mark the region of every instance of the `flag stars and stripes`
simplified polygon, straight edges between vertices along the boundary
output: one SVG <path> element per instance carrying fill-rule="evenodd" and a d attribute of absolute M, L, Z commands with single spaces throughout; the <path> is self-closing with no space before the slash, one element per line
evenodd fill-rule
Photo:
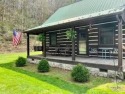
<path fill-rule="evenodd" d="M 20 32 L 15 31 L 17 30 L 13 30 L 13 46 L 17 46 L 21 41 L 21 39 L 22 33 Z"/>

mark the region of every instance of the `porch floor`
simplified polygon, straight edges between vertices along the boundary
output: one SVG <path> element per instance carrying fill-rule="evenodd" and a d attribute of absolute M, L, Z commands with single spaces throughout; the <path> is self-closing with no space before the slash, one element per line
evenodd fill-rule
<path fill-rule="evenodd" d="M 34 56 L 29 56 L 29 58 L 36 59 L 40 59 L 45 58 L 49 60 L 54 61 L 61 63 L 74 64 L 82 63 L 83 64 L 92 66 L 97 65 L 101 65 L 102 67 L 105 66 L 105 67 L 108 66 L 117 67 L 118 65 L 118 59 L 108 58 L 104 59 L 106 58 L 102 58 L 90 57 L 84 57 L 76 56 L 76 60 L 74 61 L 72 61 L 72 57 L 70 56 L 56 56 L 48 55 L 45 57 L 44 57 L 41 55 L 36 55 Z M 124 65 L 125 59 L 123 59 L 123 67 L 125 64 Z"/>

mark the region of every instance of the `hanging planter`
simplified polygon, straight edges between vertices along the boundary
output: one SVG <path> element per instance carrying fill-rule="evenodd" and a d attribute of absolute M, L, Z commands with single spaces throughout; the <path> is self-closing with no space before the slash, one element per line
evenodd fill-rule
<path fill-rule="evenodd" d="M 44 42 L 45 41 L 45 37 L 44 34 L 40 34 L 39 36 L 38 34 L 37 40 L 41 42 Z M 43 46 L 34 46 L 34 51 L 43 51 Z"/>
<path fill-rule="evenodd" d="M 73 30 L 75 29 L 70 29 L 66 31 L 66 35 L 69 40 L 73 41 L 76 37 L 76 31 Z"/>
<path fill-rule="evenodd" d="M 45 37 L 44 34 L 39 34 L 37 38 L 38 41 L 44 42 L 45 41 Z"/>

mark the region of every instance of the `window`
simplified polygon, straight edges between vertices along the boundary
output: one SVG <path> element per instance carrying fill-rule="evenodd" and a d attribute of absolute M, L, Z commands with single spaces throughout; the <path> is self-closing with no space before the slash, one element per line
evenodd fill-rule
<path fill-rule="evenodd" d="M 104 27 L 106 28 L 102 28 L 100 29 L 99 42 L 100 45 L 113 45 L 114 43 L 114 28 Z"/>
<path fill-rule="evenodd" d="M 54 33 L 50 33 L 50 45 L 52 46 L 56 46 L 57 42 L 57 38 L 56 35 L 58 34 Z"/>
<path fill-rule="evenodd" d="M 79 54 L 86 54 L 87 50 L 86 43 L 87 42 L 86 39 L 87 35 L 86 37 L 86 32 L 79 32 Z"/>

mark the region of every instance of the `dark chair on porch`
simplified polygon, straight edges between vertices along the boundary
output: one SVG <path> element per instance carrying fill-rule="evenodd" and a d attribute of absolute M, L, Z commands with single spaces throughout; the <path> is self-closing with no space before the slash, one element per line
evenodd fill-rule
<path fill-rule="evenodd" d="M 60 51 L 59 47 L 55 47 L 55 55 L 60 55 Z"/>
<path fill-rule="evenodd" d="M 70 47 L 66 47 L 65 52 L 65 56 L 71 56 L 71 48 Z"/>
<path fill-rule="evenodd" d="M 66 45 L 66 47 L 62 47 L 60 50 L 60 53 L 65 56 L 71 56 L 71 49 L 70 45 Z"/>
<path fill-rule="evenodd" d="M 60 44 L 58 44 L 55 48 L 55 54 L 53 55 L 60 55 Z"/>

